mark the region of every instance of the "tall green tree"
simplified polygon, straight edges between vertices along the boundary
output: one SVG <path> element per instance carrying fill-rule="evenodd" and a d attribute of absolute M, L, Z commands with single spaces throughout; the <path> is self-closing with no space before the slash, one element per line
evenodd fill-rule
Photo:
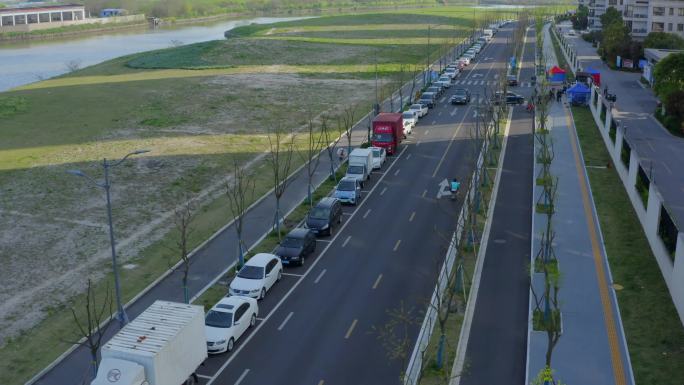
<path fill-rule="evenodd" d="M 604 55 L 609 62 L 615 63 L 616 56 L 628 53 L 631 43 L 631 39 L 628 28 L 620 22 L 613 22 L 610 24 L 604 25 L 603 30 L 602 47 Z"/>
<path fill-rule="evenodd" d="M 671 54 L 659 62 L 655 67 L 654 76 L 655 80 L 654 89 L 657 94 L 663 101 L 667 101 L 670 95 L 677 91 L 684 90 L 684 53 L 679 53 L 675 54 Z"/>
<path fill-rule="evenodd" d="M 669 49 L 684 49 L 684 39 L 677 35 L 672 33 L 660 32 L 652 32 L 648 34 L 643 43 L 644 48 Z"/>
<path fill-rule="evenodd" d="M 604 29 L 609 26 L 616 23 L 624 24 L 621 13 L 615 8 L 611 6 L 607 8 L 604 14 L 600 16 L 601 23 Z"/>
<path fill-rule="evenodd" d="M 587 28 L 588 24 L 588 17 L 589 11 L 588 7 L 583 5 L 579 5 L 575 14 L 570 18 L 573 24 L 573 28 L 577 30 L 583 30 Z"/>

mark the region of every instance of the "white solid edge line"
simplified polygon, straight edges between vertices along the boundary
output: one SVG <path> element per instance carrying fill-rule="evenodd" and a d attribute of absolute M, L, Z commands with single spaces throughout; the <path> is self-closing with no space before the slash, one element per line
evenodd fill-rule
<path fill-rule="evenodd" d="M 511 108 L 508 115 L 508 119 L 504 133 L 502 148 L 499 158 L 499 167 L 495 178 L 491 202 L 493 202 L 488 209 L 488 219 L 485 227 L 477 261 L 474 273 L 474 277 L 465 311 L 464 319 L 460 334 L 456 352 L 456 358 L 453 365 L 451 373 L 453 376 L 462 372 L 464 366 L 467 347 L 478 294 L 481 277 L 493 215 L 497 197 L 500 180 L 502 174 L 504 157 L 506 152 L 507 144 L 511 122 L 513 109 Z M 459 385 L 461 377 L 458 374 L 449 385 Z"/>
<path fill-rule="evenodd" d="M 325 256 L 326 252 L 333 243 L 329 243 L 322 251 L 318 258 L 317 257 L 304 274 L 302 279 L 299 279 L 281 299 L 264 319 L 264 321 L 256 326 L 254 330 L 232 354 L 214 375 L 207 385 L 211 385 L 239 353 L 266 323 L 269 319 L 289 297 L 304 279 Z M 408 148 L 405 146 L 388 168 L 388 172 L 392 168 Z M 345 221 L 342 225 L 337 233 L 332 239 L 333 241 L 339 236 L 350 221 Z M 359 210 L 369 199 L 365 199 L 359 203 L 359 205 L 352 215 L 352 218 Z M 385 175 L 382 175 L 369 194 L 370 195 L 380 184 Z"/>

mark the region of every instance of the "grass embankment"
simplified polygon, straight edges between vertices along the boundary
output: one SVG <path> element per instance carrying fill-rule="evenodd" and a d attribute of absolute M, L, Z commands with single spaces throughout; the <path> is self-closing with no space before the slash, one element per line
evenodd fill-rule
<path fill-rule="evenodd" d="M 616 292 L 635 377 L 636 384 L 665 384 L 678 385 L 684 383 L 684 331 L 657 263 L 621 181 L 614 168 L 592 168 L 586 168 L 588 174 L 614 282 L 624 287 Z M 612 162 L 591 114 L 588 108 L 573 107 L 572 111 L 586 165 L 602 166 Z"/>
<path fill-rule="evenodd" d="M 106 223 L 101 192 L 84 182 L 64 174 L 67 169 L 79 168 L 93 175 L 101 175 L 97 159 L 118 157 L 137 148 L 151 148 L 150 156 L 132 160 L 114 171 L 114 214 L 117 240 L 134 239 L 142 228 L 178 203 L 178 193 L 198 193 L 219 182 L 218 195 L 203 206 L 194 226 L 190 247 L 198 245 L 231 219 L 225 197 L 220 194 L 220 180 L 228 175 L 234 158 L 244 165 L 267 149 L 266 130 L 281 124 L 289 128 L 301 127 L 308 119 L 326 113 L 334 119 L 344 105 L 355 105 L 359 117 L 373 102 L 372 69 L 377 59 L 381 72 L 381 94 L 397 86 L 397 69 L 404 65 L 423 65 L 427 46 L 396 43 L 392 34 L 403 27 L 413 32 L 415 24 L 456 25 L 456 33 L 463 35 L 471 26 L 461 22 L 473 13 L 462 8 L 440 8 L 417 11 L 420 17 L 412 18 L 407 11 L 362 16 L 363 23 L 393 26 L 377 30 L 377 40 L 387 39 L 386 44 L 344 44 L 299 42 L 267 39 L 246 33 L 239 37 L 119 58 L 51 80 L 1 94 L 0 147 L 0 187 L 0 210 L 11 210 L 22 214 L 0 224 L 0 233 L 14 234 L 6 248 L 14 250 L 9 268 L 0 272 L 6 287 L 23 292 L 33 290 L 37 285 L 72 273 L 76 282 L 95 273 L 95 293 L 101 299 L 110 279 L 108 258 L 95 260 L 92 256 L 108 247 L 107 232 L 101 227 L 84 227 L 70 219 L 86 220 L 97 226 Z M 83 296 L 68 290 L 42 291 L 43 302 L 26 297 L 21 311 L 3 315 L 3 323 L 19 322 L 27 311 L 40 312 L 40 324 L 5 342 L 0 351 L 0 384 L 21 384 L 60 355 L 77 335 L 69 308 L 83 302 Z M 127 302 L 177 261 L 175 249 L 176 233 L 162 228 L 130 243 L 143 243 L 139 248 L 120 247 L 121 261 L 133 267 L 121 270 L 123 299 Z M 301 21 L 306 25 L 337 28 L 352 34 L 360 16 L 339 16 Z M 257 174 L 255 199 L 271 189 L 269 167 L 261 160 L 250 167 Z M 250 68 L 241 73 L 216 72 L 201 67 L 233 70 Z M 431 58 L 436 59 L 443 46 L 431 46 Z M 262 66 L 280 67 L 282 72 L 265 73 Z M 297 27 L 292 21 L 282 27 Z M 32 261 L 24 269 L 21 261 Z"/>
<path fill-rule="evenodd" d="M 574 82 L 575 76 L 563 53 L 561 49 L 560 44 L 554 32 L 550 31 L 551 40 L 554 47 L 556 58 L 560 67 L 566 71 L 566 77 L 569 82 Z"/>

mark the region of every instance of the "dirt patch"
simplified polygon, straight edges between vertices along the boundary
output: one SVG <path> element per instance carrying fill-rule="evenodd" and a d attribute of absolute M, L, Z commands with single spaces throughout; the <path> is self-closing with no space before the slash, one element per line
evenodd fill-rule
<path fill-rule="evenodd" d="M 178 94 L 179 90 L 148 89 L 150 105 L 137 106 L 145 119 L 155 119 L 171 114 L 182 123 L 154 126 L 140 124 L 140 114 L 134 114 L 115 128 L 109 129 L 97 137 L 94 144 L 87 143 L 68 145 L 54 159 L 56 165 L 0 171 L 0 278 L 0 346 L 9 338 L 39 323 L 52 308 L 59 308 L 70 298 L 83 292 L 87 278 L 100 279 L 111 269 L 104 192 L 83 180 L 66 174 L 67 169 L 77 168 L 99 179 L 102 170 L 99 162 L 73 162 L 78 153 L 93 151 L 106 153 L 115 141 L 132 141 L 130 146 L 121 148 L 120 154 L 154 143 L 153 156 L 132 160 L 114 169 L 112 195 L 118 254 L 122 265 L 139 256 L 141 250 L 163 237 L 170 228 L 170 212 L 179 201 L 172 198 L 181 190 L 190 189 L 196 192 L 204 205 L 220 195 L 234 158 L 245 164 L 256 164 L 264 154 L 266 140 L 265 130 L 279 122 L 288 127 L 302 127 L 309 115 L 316 117 L 325 112 L 336 113 L 343 104 L 369 102 L 373 93 L 372 81 L 304 78 L 289 74 L 272 75 L 233 75 L 199 79 Z"/>

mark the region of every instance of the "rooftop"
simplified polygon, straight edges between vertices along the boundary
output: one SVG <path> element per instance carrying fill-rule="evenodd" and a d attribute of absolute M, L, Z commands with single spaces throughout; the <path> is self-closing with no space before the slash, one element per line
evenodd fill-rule
<path fill-rule="evenodd" d="M 24 7 L 8 8 L 4 8 L 0 9 L 0 13 L 5 14 L 19 13 L 36 12 L 51 11 L 68 9 L 79 8 L 84 8 L 84 5 L 80 4 L 66 4 L 64 5 L 47 5 L 32 7 Z"/>
<path fill-rule="evenodd" d="M 645 48 L 644 51 L 644 56 L 648 59 L 657 62 L 663 59 L 669 55 L 673 53 L 679 53 L 684 52 L 684 50 L 664 49 Z"/>

